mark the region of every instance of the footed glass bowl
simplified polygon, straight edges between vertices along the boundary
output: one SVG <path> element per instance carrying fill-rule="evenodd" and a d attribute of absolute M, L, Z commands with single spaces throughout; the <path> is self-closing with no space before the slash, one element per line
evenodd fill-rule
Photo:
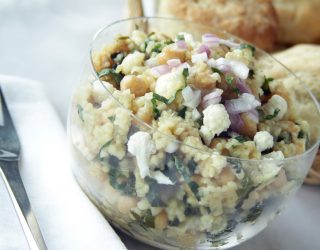
<path fill-rule="evenodd" d="M 203 33 L 212 33 L 224 39 L 239 43 L 244 41 L 229 34 L 210 27 L 179 20 L 160 18 L 135 18 L 115 22 L 101 29 L 94 37 L 83 75 L 74 93 L 71 103 L 68 122 L 68 134 L 72 157 L 72 168 L 76 179 L 83 190 L 90 199 L 113 225 L 135 238 L 151 245 L 166 249 L 225 249 L 238 245 L 259 233 L 278 215 L 283 207 L 301 185 L 311 165 L 319 146 L 319 136 L 317 128 L 320 124 L 319 110 L 315 99 L 294 74 L 265 52 L 256 49 L 255 53 L 260 70 L 266 75 L 275 79 L 282 88 L 286 88 L 295 104 L 294 115 L 309 122 L 310 128 L 306 150 L 301 154 L 283 159 L 248 160 L 218 155 L 212 153 L 173 139 L 144 122 L 118 101 L 119 97 L 103 85 L 94 66 L 97 59 L 103 64 L 103 59 L 96 56 L 103 50 L 105 45 L 111 43 L 116 35 L 129 36 L 132 30 L 137 28 L 146 32 L 160 32 L 172 37 L 181 31 L 191 33 L 195 39 L 199 39 Z M 154 150 L 148 163 L 161 171 L 173 181 L 173 185 L 160 184 L 151 177 L 140 178 L 136 158 L 128 152 L 128 137 L 138 131 L 147 133 L 158 142 L 166 142 L 175 148 L 166 152 Z M 204 159 L 215 164 L 224 164 L 226 170 L 212 178 L 205 178 L 194 171 L 198 167 L 195 159 Z M 111 134 L 113 139 L 107 140 Z"/>

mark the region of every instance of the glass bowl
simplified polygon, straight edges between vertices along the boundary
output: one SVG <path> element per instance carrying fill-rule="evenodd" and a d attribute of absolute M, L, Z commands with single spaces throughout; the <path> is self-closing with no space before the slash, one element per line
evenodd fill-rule
<path fill-rule="evenodd" d="M 134 18 L 115 22 L 98 31 L 92 42 L 89 55 L 82 78 L 74 93 L 71 103 L 68 122 L 68 135 L 72 157 L 72 169 L 77 182 L 89 198 L 112 224 L 129 235 L 148 244 L 166 249 L 226 249 L 237 245 L 256 235 L 268 225 L 302 184 L 319 147 L 319 136 L 317 128 L 320 124 L 320 118 L 318 105 L 313 96 L 292 72 L 265 52 L 256 49 L 256 62 L 264 74 L 275 79 L 276 84 L 288 90 L 295 104 L 294 114 L 309 122 L 311 132 L 306 150 L 298 155 L 279 160 L 248 160 L 214 154 L 209 150 L 205 150 L 176 140 L 164 133 L 158 131 L 135 115 L 118 100 L 118 96 L 113 93 L 101 83 L 94 65 L 98 61 L 103 64 L 103 58 L 97 56 L 103 49 L 106 44 L 110 44 L 119 32 L 123 36 L 129 35 L 133 29 L 141 29 L 147 32 L 157 31 L 172 37 L 181 31 L 189 32 L 198 40 L 203 33 L 213 33 L 224 39 L 230 39 L 234 42 L 245 42 L 238 38 L 214 28 L 180 20 L 163 18 Z M 159 142 L 175 147 L 174 153 L 168 153 L 157 149 L 150 158 L 150 164 L 175 180 L 173 185 L 160 184 L 148 177 L 142 179 L 137 173 L 138 169 L 135 158 L 128 152 L 128 137 L 138 131 L 146 132 Z M 213 178 L 206 178 L 194 173 L 199 164 L 195 162 L 206 161 L 213 165 L 224 164 L 228 171 L 223 171 Z M 111 134 L 113 139 L 107 140 Z M 91 94 L 96 90 L 96 95 Z"/>

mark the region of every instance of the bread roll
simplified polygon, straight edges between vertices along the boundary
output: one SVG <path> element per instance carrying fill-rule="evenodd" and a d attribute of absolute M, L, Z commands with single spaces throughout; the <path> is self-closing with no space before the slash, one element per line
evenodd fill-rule
<path fill-rule="evenodd" d="M 270 0 L 197 0 L 160 0 L 159 15 L 162 16 L 181 18 L 212 26 L 218 29 L 225 30 L 250 42 L 263 49 L 270 50 L 272 49 L 277 37 L 277 31 L 278 25 L 275 11 Z"/>
<path fill-rule="evenodd" d="M 272 1 L 277 13 L 279 21 L 279 26 L 278 41 L 281 43 L 291 44 L 300 43 L 310 43 L 315 42 L 320 40 L 320 0 L 273 0 Z"/>

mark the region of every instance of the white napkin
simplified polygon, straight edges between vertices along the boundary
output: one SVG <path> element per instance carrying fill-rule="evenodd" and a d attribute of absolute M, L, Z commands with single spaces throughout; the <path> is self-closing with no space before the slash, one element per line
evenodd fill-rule
<path fill-rule="evenodd" d="M 105 219 L 91 203 L 78 186 L 73 178 L 68 161 L 68 149 L 66 133 L 55 111 L 48 101 L 40 83 L 15 77 L 0 76 L 0 83 L 21 141 L 22 149 L 21 173 L 32 207 L 37 219 L 49 250 L 62 250 L 85 249 L 96 250 L 101 249 L 116 250 L 127 249 Z M 7 220 L 0 222 L 0 249 L 27 249 L 27 245 L 21 246 L 16 244 L 25 244 L 25 240 L 17 240 L 18 232 L 14 236 L 10 230 L 11 223 Z M 3 219 L 4 213 L 8 212 L 8 208 L 12 209 L 11 204 L 2 203 L 8 198 L 0 196 L 1 207 L 0 212 L 0 219 Z M 0 191 L 1 196 L 4 192 Z"/>

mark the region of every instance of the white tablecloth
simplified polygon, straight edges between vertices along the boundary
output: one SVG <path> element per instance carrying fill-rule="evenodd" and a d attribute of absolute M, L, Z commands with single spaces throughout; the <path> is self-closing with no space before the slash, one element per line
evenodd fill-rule
<path fill-rule="evenodd" d="M 124 0 L 94 0 L 88 1 L 66 0 L 62 1 L 50 0 L 0 0 L 0 74 L 11 74 L 34 79 L 42 82 L 61 119 L 65 122 L 68 105 L 72 89 L 80 78 L 88 46 L 94 32 L 102 26 L 122 17 Z M 285 212 L 261 234 L 235 249 L 257 250 L 315 250 L 320 249 L 320 239 L 319 235 L 320 229 L 320 188 L 304 186 L 298 193 L 294 200 L 289 204 Z M 120 234 L 129 250 L 152 249 L 124 235 Z M 2 208 L 10 211 L 10 207 Z M 152 2 L 152 0 L 147 0 L 144 2 Z"/>

